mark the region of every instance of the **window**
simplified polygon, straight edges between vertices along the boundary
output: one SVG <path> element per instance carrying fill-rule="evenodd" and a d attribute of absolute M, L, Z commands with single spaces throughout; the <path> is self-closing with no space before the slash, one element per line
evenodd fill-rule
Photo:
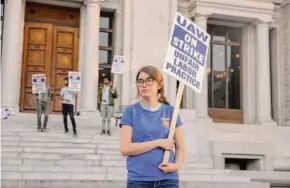
<path fill-rule="evenodd" d="M 243 118 L 243 114 L 241 108 L 241 94 L 240 73 L 241 69 L 240 64 L 240 52 L 241 30 L 237 28 L 222 27 L 214 26 L 209 26 L 209 32 L 212 37 L 210 55 L 210 63 L 207 70 L 208 76 L 208 100 L 209 114 L 213 119 L 214 121 L 219 122 L 242 123 Z"/>
<path fill-rule="evenodd" d="M 260 165 L 261 162 L 259 158 L 225 158 L 225 169 L 234 170 L 244 170 L 259 171 L 261 170 Z"/>
<path fill-rule="evenodd" d="M 111 78 L 110 71 L 111 73 L 111 66 L 113 58 L 113 29 L 114 13 L 112 12 L 101 12 L 100 23 L 99 43 L 99 83 L 103 82 L 102 81 L 102 77 L 105 76 Z"/>

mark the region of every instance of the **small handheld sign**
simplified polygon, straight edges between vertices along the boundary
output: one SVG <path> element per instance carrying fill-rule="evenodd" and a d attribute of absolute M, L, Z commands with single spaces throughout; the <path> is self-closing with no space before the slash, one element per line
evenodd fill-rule
<path fill-rule="evenodd" d="M 46 87 L 46 75 L 44 74 L 36 74 L 32 75 L 32 93 L 34 94 L 38 94 L 38 100 L 41 101 L 41 93 L 45 93 Z M 39 109 L 41 104 L 39 101 Z"/>
<path fill-rule="evenodd" d="M 176 100 L 170 126 L 170 130 L 168 138 L 173 139 L 178 115 L 183 92 L 184 88 L 184 85 L 187 85 L 198 93 L 201 93 L 202 89 L 202 82 L 204 75 L 206 67 L 207 57 L 210 40 L 210 35 L 190 20 L 178 13 L 176 13 L 167 50 L 166 55 L 163 66 L 163 72 L 167 73 L 175 78 L 180 81 Z M 169 162 L 170 151 L 165 151 L 163 162 L 164 165 Z"/>
<path fill-rule="evenodd" d="M 69 72 L 68 74 L 69 78 L 69 82 L 68 84 L 69 90 L 74 91 L 80 91 L 81 87 L 81 73 L 79 72 Z"/>
<path fill-rule="evenodd" d="M 46 75 L 44 74 L 33 74 L 32 77 L 32 93 L 35 94 L 45 93 L 46 85 Z"/>
<path fill-rule="evenodd" d="M 4 111 L 7 116 L 14 116 L 15 114 L 15 113 L 12 107 L 6 107 L 5 106 Z"/>
<path fill-rule="evenodd" d="M 1 108 L 0 111 L 1 109 L 1 119 L 7 119 L 8 116 L 7 115 L 5 111 L 5 108 Z"/>
<path fill-rule="evenodd" d="M 116 55 L 115 55 L 113 60 L 113 64 L 112 67 L 111 72 L 115 74 L 114 77 L 114 79 L 113 84 L 114 84 L 113 88 L 115 88 L 115 85 L 117 81 L 117 75 L 119 74 L 123 74 L 124 72 L 124 56 Z"/>

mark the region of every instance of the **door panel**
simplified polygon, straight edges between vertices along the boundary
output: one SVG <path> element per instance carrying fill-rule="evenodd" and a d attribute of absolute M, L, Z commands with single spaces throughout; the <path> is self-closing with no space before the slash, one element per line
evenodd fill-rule
<path fill-rule="evenodd" d="M 68 71 L 77 71 L 78 53 L 78 29 L 74 28 L 63 27 L 59 27 L 55 26 L 53 29 L 54 36 L 53 39 L 53 52 L 52 56 L 53 60 L 52 77 L 52 85 L 54 88 L 55 97 L 52 106 L 52 112 L 60 112 L 62 107 L 61 106 L 61 102 L 60 91 L 63 86 L 63 79 L 68 76 Z"/>
<path fill-rule="evenodd" d="M 32 82 L 31 78 L 32 74 L 37 74 L 42 73 L 47 75 L 47 83 L 50 84 L 51 56 L 52 29 L 52 24 L 27 23 L 25 24 L 24 39 L 24 44 L 23 51 L 24 49 L 23 58 L 21 92 L 21 111 L 28 110 L 35 110 L 35 103 L 32 92 Z"/>

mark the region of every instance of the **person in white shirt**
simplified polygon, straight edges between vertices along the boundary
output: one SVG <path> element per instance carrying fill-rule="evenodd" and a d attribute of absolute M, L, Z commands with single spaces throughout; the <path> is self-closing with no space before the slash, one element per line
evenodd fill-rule
<path fill-rule="evenodd" d="M 69 131 L 67 123 L 67 115 L 71 116 L 70 117 L 71 123 L 72 123 L 73 131 L 74 136 L 77 136 L 76 123 L 74 117 L 74 108 L 75 98 L 77 94 L 76 92 L 69 90 L 68 85 L 68 77 L 65 77 L 64 80 L 64 85 L 65 85 L 61 90 L 60 95 L 62 99 L 62 105 L 63 121 L 64 125 L 65 133 L 68 133 Z"/>

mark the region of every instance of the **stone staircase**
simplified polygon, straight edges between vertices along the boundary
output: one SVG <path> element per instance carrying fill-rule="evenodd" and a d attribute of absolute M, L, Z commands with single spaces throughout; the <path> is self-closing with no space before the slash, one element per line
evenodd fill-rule
<path fill-rule="evenodd" d="M 19 115 L 10 117 L 6 120 L 2 120 L 1 130 L 2 134 L 1 139 L 2 143 L 1 158 L 1 180 L 2 188 L 97 188 L 122 188 L 126 187 L 126 178 L 125 157 L 121 156 L 119 150 L 119 128 L 114 126 L 112 136 L 102 136 L 99 134 L 100 130 L 100 121 L 99 117 L 91 118 L 76 117 L 78 132 L 78 137 L 73 137 L 71 131 L 68 135 L 63 133 L 62 117 L 57 115 L 51 115 L 48 126 L 48 131 L 44 133 L 36 132 L 36 121 L 35 114 L 17 114 Z M 215 170 L 206 165 L 196 163 L 189 158 L 180 172 L 181 188 L 222 188 L 228 187 L 243 188 L 269 188 L 268 183 L 251 182 L 249 177 L 232 175 L 230 171 L 224 170 Z"/>

